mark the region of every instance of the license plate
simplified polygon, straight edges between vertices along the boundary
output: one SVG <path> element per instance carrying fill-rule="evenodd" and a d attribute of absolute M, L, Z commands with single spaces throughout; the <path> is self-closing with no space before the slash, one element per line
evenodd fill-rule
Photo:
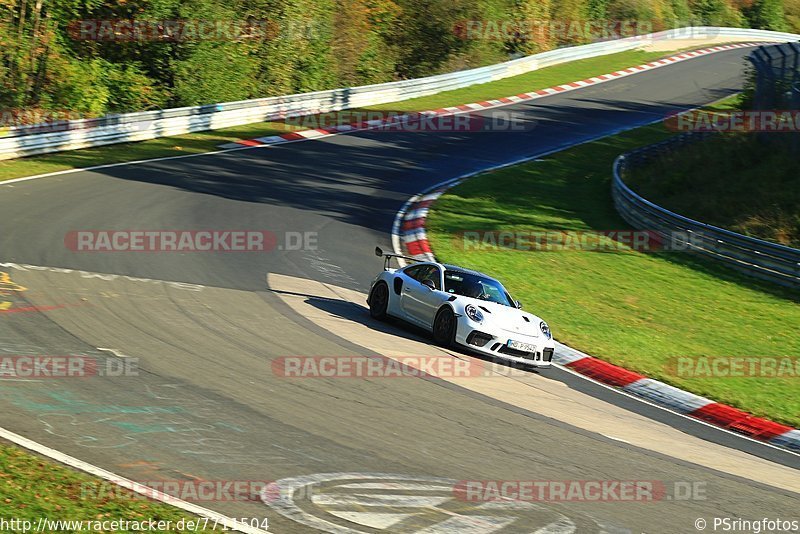
<path fill-rule="evenodd" d="M 535 345 L 530 344 L 513 340 L 509 340 L 506 345 L 510 348 L 524 352 L 534 353 L 536 349 Z"/>

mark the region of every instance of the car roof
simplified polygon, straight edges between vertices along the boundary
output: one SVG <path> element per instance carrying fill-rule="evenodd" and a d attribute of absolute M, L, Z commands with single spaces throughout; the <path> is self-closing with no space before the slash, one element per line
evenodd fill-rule
<path fill-rule="evenodd" d="M 498 280 L 484 273 L 452 264 L 439 263 L 434 261 L 421 261 L 423 262 L 414 263 L 404 268 L 412 267 L 416 265 L 436 265 L 442 267 L 446 270 L 453 271 L 461 273 L 470 274 L 500 282 Z"/>
<path fill-rule="evenodd" d="M 448 264 L 428 261 L 422 261 L 424 262 L 415 263 L 407 266 L 403 269 L 418 265 L 426 264 L 431 265 L 436 265 L 442 267 L 446 270 L 451 271 L 483 277 L 498 283 L 502 286 L 503 284 L 499 280 L 484 273 L 452 264 Z"/>
<path fill-rule="evenodd" d="M 447 270 L 454 271 L 462 273 L 475 275 L 492 280 L 499 283 L 499 281 L 492 277 L 484 273 L 477 271 L 461 267 L 456 265 L 450 264 L 440 264 Z"/>

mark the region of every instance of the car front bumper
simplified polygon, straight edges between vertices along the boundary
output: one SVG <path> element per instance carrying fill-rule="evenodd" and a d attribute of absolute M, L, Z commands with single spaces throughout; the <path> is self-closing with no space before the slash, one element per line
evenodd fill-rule
<path fill-rule="evenodd" d="M 461 345 L 479 353 L 507 361 L 542 368 L 552 367 L 552 361 L 555 349 L 555 343 L 551 340 L 538 339 L 535 341 L 524 341 L 535 345 L 535 352 L 524 352 L 507 347 L 508 339 L 503 337 L 478 330 L 473 329 L 467 332 L 457 332 L 455 341 Z"/>

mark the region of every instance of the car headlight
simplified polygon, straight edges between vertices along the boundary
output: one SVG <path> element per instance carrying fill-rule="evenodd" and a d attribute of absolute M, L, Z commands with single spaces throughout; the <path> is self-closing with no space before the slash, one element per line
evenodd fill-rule
<path fill-rule="evenodd" d="M 480 323 L 483 321 L 484 317 L 482 312 L 474 306 L 472 304 L 468 304 L 465 308 L 465 312 L 468 317 L 475 322 Z"/>
<path fill-rule="evenodd" d="M 551 339 L 552 338 L 552 334 L 547 323 L 541 320 L 540 325 L 540 329 L 542 332 L 547 338 L 547 339 Z"/>

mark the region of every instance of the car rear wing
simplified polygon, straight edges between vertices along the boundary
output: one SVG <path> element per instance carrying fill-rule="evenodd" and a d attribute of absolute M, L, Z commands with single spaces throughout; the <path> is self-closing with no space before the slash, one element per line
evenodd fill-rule
<path fill-rule="evenodd" d="M 384 270 L 389 270 L 390 262 L 392 258 L 398 259 L 402 259 L 408 261 L 414 262 L 418 262 L 425 261 L 413 257 L 390 253 L 384 253 L 380 247 L 375 247 L 375 255 L 384 258 Z"/>

